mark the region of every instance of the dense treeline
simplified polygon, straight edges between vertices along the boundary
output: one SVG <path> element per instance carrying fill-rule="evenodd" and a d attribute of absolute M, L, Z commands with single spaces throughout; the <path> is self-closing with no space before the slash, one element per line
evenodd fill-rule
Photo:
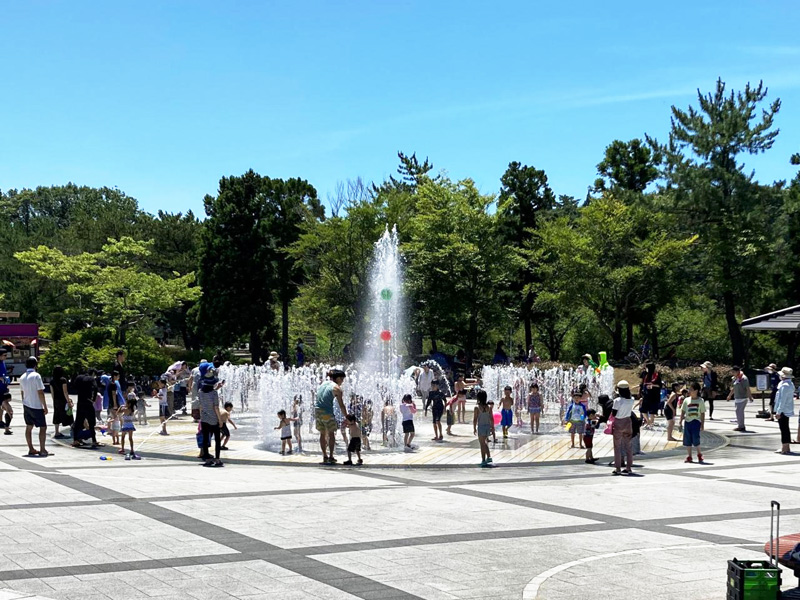
<path fill-rule="evenodd" d="M 800 303 L 800 173 L 789 182 L 762 183 L 743 166 L 747 156 L 769 151 L 778 133 L 773 121 L 781 105 L 760 85 L 731 93 L 720 83 L 686 110 L 673 107 L 669 139 L 614 140 L 599 159 L 597 179 L 581 201 L 551 189 L 545 171 L 513 161 L 501 177 L 498 195 L 481 194 L 471 180 L 453 181 L 413 155 L 399 154 L 398 176 L 376 185 L 348 180 L 330 197 L 327 216 L 313 186 L 303 179 L 272 179 L 253 172 L 222 178 L 216 195 L 204 198 L 205 216 L 141 212 L 136 201 L 117 189 L 64 186 L 0 193 L 0 241 L 7 250 L 0 257 L 0 291 L 6 308 L 20 310 L 26 320 L 44 322 L 60 361 L 84 362 L 118 344 L 147 346 L 153 337 L 178 338 L 188 350 L 247 343 L 255 361 L 274 348 L 288 356 L 294 339 L 313 332 L 317 337 L 316 354 L 339 355 L 346 344 L 364 344 L 365 281 L 373 244 L 388 223 L 397 225 L 406 264 L 409 354 L 463 349 L 467 360 L 489 358 L 498 339 L 512 341 L 513 349 L 534 347 L 543 359 L 575 361 L 585 350 L 607 349 L 617 360 L 647 342 L 657 356 L 734 362 L 795 361 L 797 334 L 744 336 L 739 324 L 745 317 Z"/>

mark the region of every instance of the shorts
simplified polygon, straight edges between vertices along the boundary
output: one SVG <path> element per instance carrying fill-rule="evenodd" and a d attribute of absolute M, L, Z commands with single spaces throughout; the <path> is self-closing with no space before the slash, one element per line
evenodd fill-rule
<path fill-rule="evenodd" d="M 415 432 L 413 419 L 408 419 L 410 420 L 404 420 L 402 423 L 403 433 L 405 434 L 410 433 L 414 433 Z"/>
<path fill-rule="evenodd" d="M 580 435 L 583 435 L 585 428 L 585 421 L 570 421 L 571 424 L 570 433 L 576 433 Z"/>
<path fill-rule="evenodd" d="M 478 424 L 477 430 L 478 436 L 483 437 L 488 437 L 492 435 L 492 425 Z"/>
<path fill-rule="evenodd" d="M 169 407 L 165 405 L 160 405 L 159 408 L 159 416 L 164 418 L 166 419 L 170 418 L 171 414 L 169 410 Z"/>
<path fill-rule="evenodd" d="M 673 409 L 670 406 L 666 405 L 664 407 L 664 416 L 666 420 L 673 420 L 675 416 Z"/>
<path fill-rule="evenodd" d="M 513 424 L 513 410 L 509 409 L 501 409 L 501 427 L 511 427 Z"/>
<path fill-rule="evenodd" d="M 531 414 L 540 414 L 541 412 L 541 408 L 539 407 L 532 407 L 531 409 L 530 407 L 528 412 Z"/>
<path fill-rule="evenodd" d="M 443 415 L 443 409 L 434 409 L 432 412 L 432 418 L 434 423 L 438 423 L 441 422 L 441 419 Z"/>
<path fill-rule="evenodd" d="M 24 421 L 26 425 L 42 428 L 47 426 L 43 409 L 35 409 L 27 406 L 23 406 L 23 411 Z"/>
<path fill-rule="evenodd" d="M 122 426 L 121 431 L 122 432 L 132 432 L 136 431 L 135 427 L 131 424 L 126 424 Z"/>
<path fill-rule="evenodd" d="M 349 440 L 347 451 L 351 453 L 355 452 L 356 453 L 360 452 L 362 445 L 362 441 L 360 437 L 351 437 L 350 442 Z"/>
<path fill-rule="evenodd" d="M 590 435 L 583 435 L 583 442 L 586 448 L 589 449 L 593 448 L 593 435 L 589 436 Z"/>
<path fill-rule="evenodd" d="M 292 436 L 284 436 L 280 438 L 283 441 L 287 440 L 291 440 L 292 438 Z"/>
<path fill-rule="evenodd" d="M 321 433 L 334 433 L 338 428 L 338 424 L 333 414 L 325 413 L 318 410 L 315 416 L 315 428 Z"/>
<path fill-rule="evenodd" d="M 701 422 L 697 418 L 696 420 L 685 422 L 683 436 L 683 445 L 686 447 L 700 447 L 700 438 Z"/>
<path fill-rule="evenodd" d="M 222 437 L 228 437 L 230 436 L 230 432 L 227 426 L 227 424 L 222 424 L 220 432 Z"/>

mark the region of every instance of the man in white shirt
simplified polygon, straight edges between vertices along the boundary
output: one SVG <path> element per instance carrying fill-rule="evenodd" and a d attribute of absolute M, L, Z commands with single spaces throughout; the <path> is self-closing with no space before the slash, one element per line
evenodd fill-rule
<path fill-rule="evenodd" d="M 419 373 L 417 384 L 418 390 L 422 399 L 423 405 L 424 406 L 429 394 L 434 376 L 434 374 L 429 365 L 425 364 L 424 363 L 422 372 Z"/>
<path fill-rule="evenodd" d="M 47 426 L 45 416 L 48 412 L 43 383 L 41 376 L 36 370 L 38 363 L 37 359 L 31 355 L 26 361 L 26 373 L 21 376 L 19 380 L 22 396 L 22 401 L 24 413 L 24 419 L 26 426 L 25 436 L 29 451 L 28 456 L 35 457 L 47 457 L 48 453 L 45 448 Z M 40 450 L 34 450 L 32 442 L 32 430 L 36 426 L 39 430 L 39 436 Z"/>

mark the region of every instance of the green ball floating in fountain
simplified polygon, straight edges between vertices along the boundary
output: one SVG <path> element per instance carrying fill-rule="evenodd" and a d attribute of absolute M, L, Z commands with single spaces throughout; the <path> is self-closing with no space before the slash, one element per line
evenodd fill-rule
<path fill-rule="evenodd" d="M 392 296 L 392 292 L 389 288 L 385 288 L 381 290 L 380 295 L 383 300 L 387 301 L 391 300 Z"/>

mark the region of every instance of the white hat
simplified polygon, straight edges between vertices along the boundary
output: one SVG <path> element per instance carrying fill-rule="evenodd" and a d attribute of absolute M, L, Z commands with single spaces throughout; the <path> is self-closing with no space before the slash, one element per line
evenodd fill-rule
<path fill-rule="evenodd" d="M 713 365 L 710 361 L 705 361 L 705 362 L 701 364 L 701 366 L 707 368 L 705 369 L 710 369 L 714 366 Z"/>
<path fill-rule="evenodd" d="M 765 371 L 772 372 L 777 371 L 778 369 L 777 365 L 775 363 L 771 363 L 764 369 Z"/>
<path fill-rule="evenodd" d="M 278 352 L 274 351 L 272 351 L 271 353 L 270 351 L 269 358 L 271 360 L 276 360 L 280 357 L 279 356 Z"/>
<path fill-rule="evenodd" d="M 617 388 L 620 389 L 626 389 L 630 387 L 628 382 L 626 380 L 622 380 L 617 383 Z"/>
<path fill-rule="evenodd" d="M 779 374 L 782 379 L 792 379 L 793 377 L 793 371 L 790 367 L 785 367 L 780 370 Z"/>

